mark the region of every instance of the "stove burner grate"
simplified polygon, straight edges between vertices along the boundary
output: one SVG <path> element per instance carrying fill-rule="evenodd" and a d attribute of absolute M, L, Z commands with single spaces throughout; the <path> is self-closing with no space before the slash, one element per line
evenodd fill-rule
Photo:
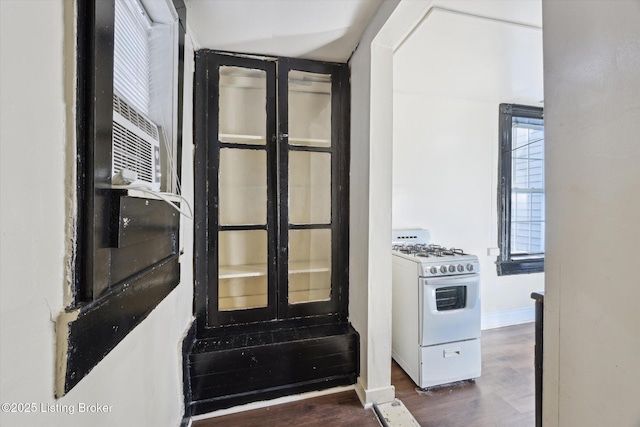
<path fill-rule="evenodd" d="M 447 248 L 440 245 L 432 244 L 397 244 L 392 246 L 392 250 L 406 254 L 421 257 L 446 257 L 451 256 L 466 255 L 462 249 L 456 248 Z"/>

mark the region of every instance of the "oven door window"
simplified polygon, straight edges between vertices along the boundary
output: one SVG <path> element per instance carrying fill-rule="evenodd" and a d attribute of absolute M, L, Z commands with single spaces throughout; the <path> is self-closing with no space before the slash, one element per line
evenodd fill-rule
<path fill-rule="evenodd" d="M 467 291 L 467 286 L 452 286 L 450 287 L 442 287 L 435 290 L 436 302 L 437 311 L 444 311 L 462 309 L 466 307 Z"/>

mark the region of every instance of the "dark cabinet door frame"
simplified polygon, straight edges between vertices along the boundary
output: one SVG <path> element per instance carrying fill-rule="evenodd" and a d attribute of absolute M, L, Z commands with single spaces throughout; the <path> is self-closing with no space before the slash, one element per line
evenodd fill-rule
<path fill-rule="evenodd" d="M 200 327 L 265 320 L 275 317 L 277 308 L 275 287 L 269 286 L 267 307 L 236 311 L 218 311 L 218 286 L 207 286 L 218 281 L 218 239 L 212 238 L 222 231 L 245 230 L 266 230 L 268 237 L 268 283 L 275 283 L 276 275 L 276 233 L 268 226 L 276 223 L 276 212 L 275 182 L 277 182 L 276 153 L 275 105 L 276 95 L 275 79 L 276 67 L 275 62 L 228 55 L 216 55 L 207 50 L 196 52 L 195 110 L 194 124 L 195 128 L 195 223 L 196 275 L 195 308 L 198 323 Z M 267 225 L 220 225 L 218 213 L 218 197 L 220 153 L 220 148 L 228 148 L 250 150 L 262 150 L 266 152 L 267 162 L 271 167 L 267 169 Z M 263 70 L 266 74 L 266 146 L 219 142 L 218 137 L 219 89 L 218 84 L 220 66 L 233 66 Z"/>
<path fill-rule="evenodd" d="M 348 239 L 349 119 L 349 71 L 347 65 L 286 58 L 268 58 L 205 50 L 201 50 L 196 53 L 196 64 L 194 94 L 195 184 L 195 284 L 194 307 L 198 336 L 203 337 L 208 329 L 226 325 L 327 315 L 337 321 L 346 321 L 348 308 Z M 218 255 L 217 232 L 228 230 L 266 229 L 261 226 L 221 226 L 218 222 L 218 172 L 220 148 L 263 149 L 265 147 L 218 142 L 218 85 L 220 64 L 267 70 L 267 112 L 268 204 L 268 223 L 277 230 L 269 230 L 268 278 L 269 284 L 268 306 L 264 309 L 254 309 L 218 312 Z M 332 75 L 332 94 L 331 147 L 289 146 L 287 134 L 287 73 L 291 69 Z M 325 152 L 332 153 L 332 197 L 331 224 L 289 225 L 287 212 L 288 176 L 288 154 L 289 150 Z M 288 281 L 287 253 L 289 229 L 319 229 L 331 229 L 332 245 L 331 300 L 298 304 L 288 304 L 288 293 L 285 285 Z M 278 113 L 279 130 L 275 128 Z"/>
<path fill-rule="evenodd" d="M 327 225 L 315 224 L 301 225 L 289 223 L 288 208 L 283 208 L 280 213 L 279 236 L 279 246 L 282 255 L 279 259 L 279 284 L 288 283 L 288 246 L 290 230 L 330 229 L 332 241 L 331 262 L 331 300 L 294 304 L 288 304 L 288 289 L 281 285 L 279 296 L 279 318 L 290 318 L 343 312 L 346 320 L 346 311 L 343 306 L 348 294 L 348 257 L 344 255 L 348 250 L 348 206 L 349 130 L 347 125 L 349 114 L 349 90 L 348 69 L 345 65 L 289 58 L 279 58 L 278 62 L 279 142 L 280 195 L 282 204 L 288 204 L 289 178 L 288 158 L 290 151 L 322 152 L 331 154 L 331 223 Z M 289 117 L 288 74 L 292 70 L 331 75 L 332 92 L 331 103 L 331 143 L 329 147 L 298 146 L 289 144 Z"/>

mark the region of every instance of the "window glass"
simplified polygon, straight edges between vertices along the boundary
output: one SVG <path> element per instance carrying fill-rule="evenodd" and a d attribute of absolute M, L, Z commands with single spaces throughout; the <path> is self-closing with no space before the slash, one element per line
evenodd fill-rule
<path fill-rule="evenodd" d="M 149 116 L 150 96 L 150 52 L 149 31 L 151 23 L 140 3 L 134 0 L 115 0 L 114 50 L 114 89 L 142 114 Z"/>
<path fill-rule="evenodd" d="M 544 132 L 542 119 L 528 119 L 514 116 L 513 120 L 512 137 L 513 144 L 512 151 L 512 181 L 511 222 L 511 255 L 528 254 L 542 254 L 544 250 Z"/>
<path fill-rule="evenodd" d="M 114 61 L 113 78 L 114 100 L 114 128 L 118 124 L 126 133 L 126 137 L 114 141 L 114 145 L 118 145 L 121 154 L 127 158 L 128 166 L 123 167 L 139 174 L 153 174 L 153 179 L 140 179 L 152 190 L 179 193 L 178 167 L 174 161 L 178 145 L 178 55 L 178 19 L 176 11 L 167 2 L 128 0 L 115 0 L 114 15 Z M 113 165 L 112 176 L 116 175 L 122 167 Z M 136 167 L 131 167 L 133 161 Z"/>

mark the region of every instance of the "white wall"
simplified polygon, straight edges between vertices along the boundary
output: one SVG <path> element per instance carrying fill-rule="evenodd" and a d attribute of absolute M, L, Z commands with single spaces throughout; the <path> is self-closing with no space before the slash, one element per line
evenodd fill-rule
<path fill-rule="evenodd" d="M 394 391 L 390 384 L 391 336 L 391 258 L 390 245 L 391 223 L 391 187 L 393 124 L 393 53 L 428 14 L 432 6 L 436 4 L 469 13 L 486 14 L 502 19 L 510 15 L 515 21 L 532 26 L 540 19 L 530 12 L 539 5 L 539 1 L 522 1 L 528 8 L 513 7 L 515 2 L 503 1 L 404 1 L 385 1 L 362 38 L 350 61 L 352 78 L 351 155 L 350 235 L 350 319 L 361 335 L 361 374 L 356 388 L 363 403 L 368 404 L 385 401 L 393 397 Z M 509 15 L 514 8 L 518 12 Z"/>
<path fill-rule="evenodd" d="M 433 9 L 394 54 L 394 72 L 393 203 L 392 212 L 394 229 L 429 228 L 434 243 L 459 247 L 480 257 L 481 271 L 483 328 L 501 326 L 533 320 L 534 312 L 530 292 L 544 290 L 544 273 L 498 277 L 495 264 L 498 238 L 497 181 L 499 149 L 498 108 L 499 103 L 516 103 L 538 106 L 543 98 L 542 40 L 540 3 L 519 2 L 506 11 L 497 6 L 492 12 L 500 20 L 473 15 L 441 9 Z M 532 14 L 533 25 L 513 24 L 525 10 Z M 441 2 L 440 7 L 447 7 L 449 3 Z"/>
<path fill-rule="evenodd" d="M 636 1 L 603 1 L 561 2 L 544 0 L 543 5 L 545 79 L 545 119 L 547 174 L 547 245 L 546 270 L 543 425 L 548 426 L 640 426 L 640 363 L 640 311 L 637 303 L 640 299 L 640 289 L 638 243 L 640 239 L 640 64 L 640 3 Z"/>
<path fill-rule="evenodd" d="M 15 426 L 47 425 L 52 426 L 179 425 L 183 412 L 181 350 L 182 335 L 190 324 L 192 305 L 192 225 L 190 221 L 182 221 L 182 246 L 186 251 L 181 264 L 181 284 L 85 378 L 63 398 L 54 400 L 55 339 L 54 320 L 68 303 L 68 280 L 65 265 L 70 235 L 66 231 L 69 206 L 74 201 L 72 169 L 74 164 L 73 112 L 74 82 L 74 6 L 72 1 L 39 1 L 1 0 L 0 4 L 1 80 L 0 168 L 1 178 L 0 356 L 0 402 L 72 405 L 77 411 L 78 403 L 112 405 L 111 412 L 103 414 L 31 413 L 0 413 L 0 424 Z M 191 126 L 191 50 L 187 47 L 184 140 L 184 193 L 192 193 Z"/>

